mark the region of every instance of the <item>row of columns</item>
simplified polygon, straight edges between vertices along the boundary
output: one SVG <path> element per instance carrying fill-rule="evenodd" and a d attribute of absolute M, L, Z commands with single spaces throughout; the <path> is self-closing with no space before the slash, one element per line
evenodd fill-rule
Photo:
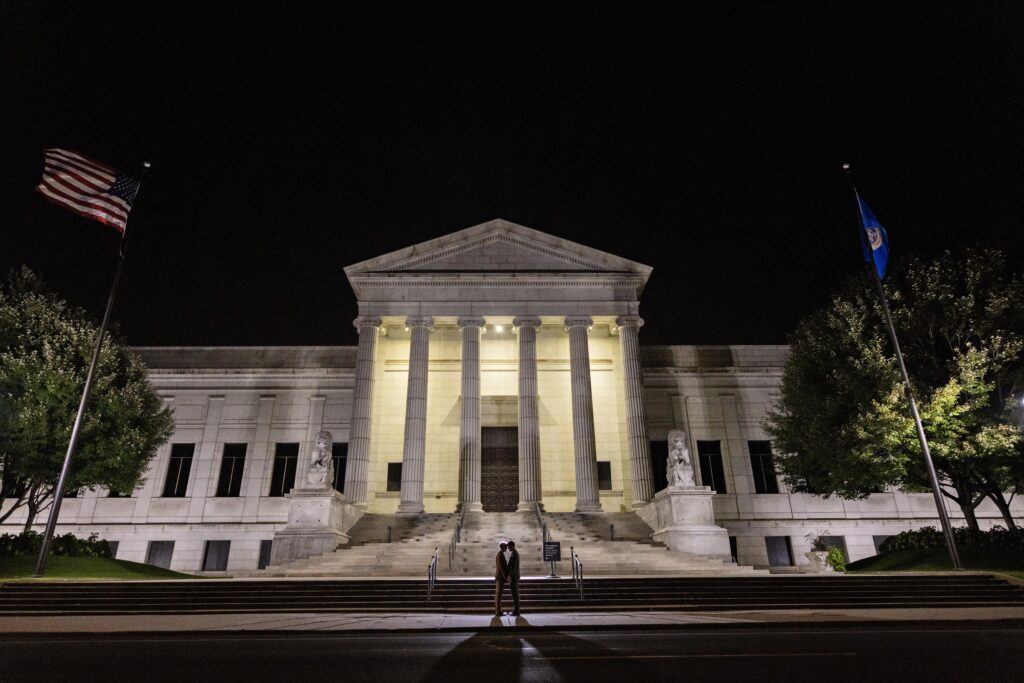
<path fill-rule="evenodd" d="M 569 336 L 574 453 L 578 513 L 601 511 L 598 488 L 595 432 L 588 338 L 592 320 L 589 316 L 570 316 L 563 320 Z M 427 315 L 406 319 L 410 334 L 409 364 L 399 514 L 422 514 L 425 451 L 429 338 L 434 320 Z M 481 512 L 481 403 L 480 334 L 486 323 L 483 317 L 463 317 L 458 320 L 462 338 L 459 505 L 469 512 Z M 512 323 L 519 333 L 518 356 L 519 420 L 518 426 L 519 510 L 534 510 L 541 500 L 540 443 L 538 408 L 536 337 L 541 321 L 536 317 L 517 317 Z M 367 496 L 374 360 L 379 326 L 383 323 L 379 317 L 358 317 L 354 322 L 359 334 L 355 373 L 352 424 L 345 478 L 345 491 L 349 502 L 365 507 Z M 653 497 L 653 484 L 643 404 L 639 357 L 638 331 L 643 322 L 638 316 L 617 317 L 623 361 L 628 444 L 635 505 L 645 503 Z"/>

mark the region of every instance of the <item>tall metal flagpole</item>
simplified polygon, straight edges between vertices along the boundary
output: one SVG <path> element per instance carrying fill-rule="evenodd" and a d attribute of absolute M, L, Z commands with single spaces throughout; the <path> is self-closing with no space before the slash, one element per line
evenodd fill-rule
<path fill-rule="evenodd" d="M 127 239 L 127 226 L 119 244 L 117 264 L 103 319 L 98 333 L 96 345 L 89 368 L 85 384 L 72 430 L 66 455 L 61 469 L 34 574 L 35 577 L 42 577 L 44 573 L 48 554 L 57 522 L 71 463 L 76 448 L 85 411 L 95 378 L 96 369 L 101 352 L 126 257 Z M 150 162 L 144 162 L 142 176 L 150 168 Z"/>
<path fill-rule="evenodd" d="M 943 531 L 949 555 L 953 568 L 957 570 L 963 569 L 957 549 L 951 526 L 941 493 L 940 486 L 922 423 L 914 397 L 909 377 L 891 316 L 881 279 L 873 258 L 868 263 L 883 308 L 883 312 L 905 387 L 905 392 L 909 403 L 924 457 L 933 495 Z M 857 205 L 858 227 L 862 242 L 865 240 L 863 218 L 860 201 L 853 182 L 849 164 L 843 164 L 848 183 Z"/>

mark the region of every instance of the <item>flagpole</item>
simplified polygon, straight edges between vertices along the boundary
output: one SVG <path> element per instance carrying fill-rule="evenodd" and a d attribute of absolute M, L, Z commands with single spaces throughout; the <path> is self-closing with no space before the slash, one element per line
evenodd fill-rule
<path fill-rule="evenodd" d="M 104 315 L 97 336 L 96 344 L 71 434 L 68 447 L 60 473 L 35 570 L 33 577 L 43 577 L 45 569 L 46 562 L 59 514 L 70 469 L 71 462 L 75 452 L 87 404 L 95 378 L 96 370 L 107 330 L 126 258 L 127 238 L 127 224 L 118 247 L 118 260 Z M 150 168 L 149 162 L 144 162 L 142 176 Z"/>
<path fill-rule="evenodd" d="M 939 482 L 914 396 L 908 373 L 905 364 L 879 273 L 872 257 L 869 261 L 869 268 L 881 302 L 885 319 L 905 388 L 905 392 L 908 400 L 923 454 L 933 495 L 943 531 L 948 552 L 953 568 L 957 570 L 963 570 L 948 516 L 943 500 Z M 843 166 L 850 189 L 857 205 L 858 229 L 863 244 L 865 239 L 863 217 L 860 202 L 853 181 L 849 163 Z"/>

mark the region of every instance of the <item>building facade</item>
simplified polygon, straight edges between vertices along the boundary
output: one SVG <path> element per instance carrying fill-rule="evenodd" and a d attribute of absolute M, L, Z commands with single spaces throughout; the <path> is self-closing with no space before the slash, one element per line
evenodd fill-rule
<path fill-rule="evenodd" d="M 64 501 L 57 532 L 94 533 L 117 543 L 117 557 L 188 571 L 249 571 L 267 564 L 274 535 L 288 521 L 289 490 L 303 474 L 317 433 L 328 431 L 333 438 L 334 486 L 351 503 L 369 512 L 405 515 L 444 512 L 532 511 L 597 513 L 639 510 L 665 485 L 666 438 L 670 430 L 686 431 L 698 483 L 713 488 L 715 523 L 727 529 L 737 562 L 757 566 L 803 564 L 809 534 L 826 533 L 854 559 L 873 555 L 882 537 L 937 522 L 931 496 L 890 491 L 853 501 L 789 493 L 774 472 L 772 450 L 761 423 L 777 391 L 787 350 L 781 346 L 641 346 L 640 297 L 652 268 L 502 220 L 496 220 L 345 268 L 359 306 L 358 347 L 152 347 L 136 349 L 150 368 L 152 382 L 174 414 L 176 434 L 154 457 L 144 483 L 130 495 L 88 490 Z M 979 509 L 982 524 L 999 523 L 996 509 Z M 19 526 L 17 514 L 4 527 Z"/>

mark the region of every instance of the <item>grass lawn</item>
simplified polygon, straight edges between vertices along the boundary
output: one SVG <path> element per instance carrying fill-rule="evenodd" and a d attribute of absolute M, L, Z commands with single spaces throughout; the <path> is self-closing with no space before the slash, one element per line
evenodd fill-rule
<path fill-rule="evenodd" d="M 36 580 L 61 579 L 120 579 L 124 580 L 141 579 L 187 579 L 196 577 L 144 564 L 107 558 L 51 556 L 47 562 L 45 578 Z M 32 578 L 37 560 L 37 556 L 15 556 L 11 557 L 0 557 L 0 580 Z"/>
<path fill-rule="evenodd" d="M 945 548 L 899 551 L 871 557 L 848 564 L 847 569 L 850 573 L 865 572 L 896 571 L 950 571 L 952 568 Z M 1024 552 L 1010 550 L 968 546 L 957 548 L 964 569 L 1006 574 L 1024 579 Z"/>

